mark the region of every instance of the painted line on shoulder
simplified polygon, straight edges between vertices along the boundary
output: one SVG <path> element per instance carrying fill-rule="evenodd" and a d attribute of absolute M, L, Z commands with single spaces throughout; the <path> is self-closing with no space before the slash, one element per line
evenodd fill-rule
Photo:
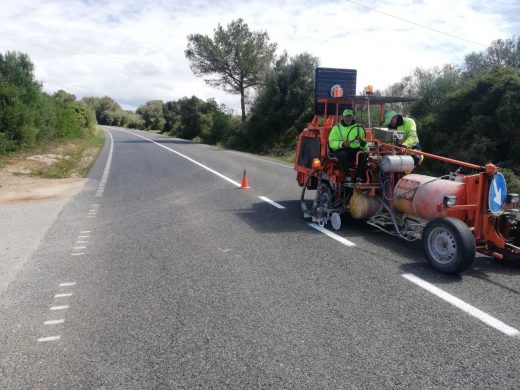
<path fill-rule="evenodd" d="M 337 241 L 346 246 L 352 247 L 357 245 L 353 242 L 345 238 L 338 235 L 338 234 L 334 233 L 329 230 L 314 223 L 308 223 L 309 226 L 317 230 L 331 238 Z"/>
<path fill-rule="evenodd" d="M 73 295 L 73 293 L 62 293 L 58 294 L 56 294 L 55 293 L 54 298 L 66 297 L 69 297 Z"/>
<path fill-rule="evenodd" d="M 63 319 L 59 319 L 57 320 L 49 320 L 44 322 L 44 325 L 50 325 L 61 324 L 65 322 L 65 320 Z"/>
<path fill-rule="evenodd" d="M 404 274 L 401 276 L 406 279 L 456 307 L 468 314 L 501 332 L 509 336 L 520 336 L 520 331 L 506 324 L 492 316 L 452 295 L 430 283 L 412 274 Z"/>
<path fill-rule="evenodd" d="M 59 335 L 55 336 L 51 336 L 38 338 L 38 340 L 36 341 L 40 342 L 55 341 L 60 339 L 62 337 Z"/>
<path fill-rule="evenodd" d="M 279 209 L 285 209 L 285 207 L 274 201 L 264 196 L 259 196 L 259 198 L 275 207 Z"/>
<path fill-rule="evenodd" d="M 62 310 L 66 310 L 70 307 L 67 305 L 63 305 L 61 306 L 54 306 L 49 309 L 49 310 L 53 311 Z"/>

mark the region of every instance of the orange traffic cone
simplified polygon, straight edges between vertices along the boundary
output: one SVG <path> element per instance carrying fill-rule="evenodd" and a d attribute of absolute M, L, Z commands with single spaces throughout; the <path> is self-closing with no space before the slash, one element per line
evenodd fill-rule
<path fill-rule="evenodd" d="M 249 187 L 248 182 L 247 176 L 245 168 L 244 171 L 241 185 L 240 189 L 250 189 L 250 185 Z"/>

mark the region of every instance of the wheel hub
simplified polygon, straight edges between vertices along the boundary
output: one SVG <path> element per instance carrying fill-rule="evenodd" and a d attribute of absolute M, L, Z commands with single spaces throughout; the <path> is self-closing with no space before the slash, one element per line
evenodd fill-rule
<path fill-rule="evenodd" d="M 444 229 L 440 228 L 436 228 L 431 234 L 428 241 L 428 245 L 431 253 L 435 258 L 438 262 L 447 263 L 454 259 L 457 253 L 457 244 L 454 236 L 448 231 Z"/>

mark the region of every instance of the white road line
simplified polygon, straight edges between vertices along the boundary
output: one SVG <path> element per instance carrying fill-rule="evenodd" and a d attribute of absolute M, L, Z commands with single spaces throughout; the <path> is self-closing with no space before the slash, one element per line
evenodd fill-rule
<path fill-rule="evenodd" d="M 96 218 L 96 215 L 87 215 L 87 218 Z"/>
<path fill-rule="evenodd" d="M 75 243 L 78 244 L 85 244 L 89 242 L 87 241 L 79 241 L 79 240 Z"/>
<path fill-rule="evenodd" d="M 101 205 L 97 204 L 91 204 L 91 207 L 98 207 Z"/>
<path fill-rule="evenodd" d="M 69 297 L 73 295 L 73 293 L 62 293 L 58 294 L 55 294 L 54 297 L 56 298 L 65 297 Z"/>
<path fill-rule="evenodd" d="M 96 209 L 92 209 L 87 212 L 89 213 L 96 213 L 99 211 Z"/>
<path fill-rule="evenodd" d="M 466 313 L 474 317 L 509 336 L 520 336 L 520 331 L 508 325 L 477 308 L 469 304 L 426 281 L 412 274 L 403 274 L 402 276 L 406 279 L 426 290 L 430 292 L 438 297 L 460 309 Z"/>
<path fill-rule="evenodd" d="M 71 253 L 71 256 L 80 256 L 86 254 L 83 252 L 79 252 L 81 253 Z"/>
<path fill-rule="evenodd" d="M 84 234 L 92 232 L 89 230 L 87 231 L 80 231 L 81 234 Z"/>
<path fill-rule="evenodd" d="M 214 170 L 185 155 L 167 147 L 150 139 L 126 130 L 118 129 L 118 130 L 126 132 L 146 140 L 157 145 L 182 157 L 203 168 L 216 175 L 229 182 L 237 187 L 241 187 L 241 184 L 233 180 Z"/>
<path fill-rule="evenodd" d="M 52 320 L 46 321 L 45 320 L 44 325 L 52 325 L 64 323 L 65 321 L 64 319 L 60 319 L 58 320 Z"/>
<path fill-rule="evenodd" d="M 62 282 L 64 283 L 60 283 L 59 286 L 59 287 L 63 287 L 72 286 L 76 285 L 76 282 Z"/>
<path fill-rule="evenodd" d="M 95 196 L 102 196 L 103 194 L 101 190 L 103 190 L 106 183 L 107 182 L 112 160 L 113 150 L 113 144 L 114 144 L 112 135 L 109 131 L 105 131 L 109 134 L 111 142 L 108 159 L 107 160 L 105 168 L 103 173 L 102 178 L 98 187 L 98 191 Z"/>
<path fill-rule="evenodd" d="M 85 249 L 88 247 L 84 246 L 77 246 L 72 249 L 78 250 L 76 249 Z"/>
<path fill-rule="evenodd" d="M 59 335 L 55 336 L 52 336 L 39 338 L 38 341 L 38 342 L 55 341 L 60 339 L 62 337 Z"/>
<path fill-rule="evenodd" d="M 275 162 L 246 154 L 238 152 L 225 149 L 222 149 L 228 152 L 241 155 L 241 156 L 257 160 L 272 164 L 281 166 L 286 168 L 293 169 L 293 166 L 289 166 L 284 164 Z"/>
<path fill-rule="evenodd" d="M 79 235 L 78 238 L 89 238 L 89 235 Z"/>
<path fill-rule="evenodd" d="M 54 306 L 49 309 L 49 310 L 54 311 L 61 310 L 65 310 L 69 308 L 69 306 L 67 305 L 64 305 L 60 306 Z"/>
<path fill-rule="evenodd" d="M 274 201 L 264 196 L 259 196 L 259 198 L 275 207 L 279 209 L 285 209 L 285 207 Z"/>
<path fill-rule="evenodd" d="M 333 239 L 349 247 L 356 246 L 356 244 L 343 237 L 340 236 L 314 223 L 308 223 L 309 226 L 323 233 Z"/>

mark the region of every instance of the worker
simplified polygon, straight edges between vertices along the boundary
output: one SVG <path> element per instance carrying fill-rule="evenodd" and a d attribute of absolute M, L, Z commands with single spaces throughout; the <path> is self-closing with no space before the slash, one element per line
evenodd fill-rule
<path fill-rule="evenodd" d="M 340 167 L 347 175 L 347 181 L 350 177 L 348 171 L 349 167 L 355 164 L 356 158 L 358 158 L 356 173 L 356 181 L 361 182 L 365 181 L 365 175 L 368 147 L 366 140 L 366 134 L 364 128 L 356 124 L 354 118 L 352 109 L 345 109 L 342 114 L 340 122 L 334 126 L 329 135 L 329 146 L 336 158 L 338 158 Z M 358 152 L 361 152 L 358 157 L 357 156 Z"/>
<path fill-rule="evenodd" d="M 399 131 L 403 131 L 403 139 L 399 146 L 405 147 L 405 148 L 417 150 L 421 150 L 419 139 L 417 134 L 416 125 L 415 121 L 411 118 L 407 118 L 393 110 L 390 110 L 385 113 L 384 125 L 390 129 L 394 129 Z M 412 154 L 412 158 L 413 158 L 416 165 L 422 161 L 423 157 L 422 155 Z"/>

